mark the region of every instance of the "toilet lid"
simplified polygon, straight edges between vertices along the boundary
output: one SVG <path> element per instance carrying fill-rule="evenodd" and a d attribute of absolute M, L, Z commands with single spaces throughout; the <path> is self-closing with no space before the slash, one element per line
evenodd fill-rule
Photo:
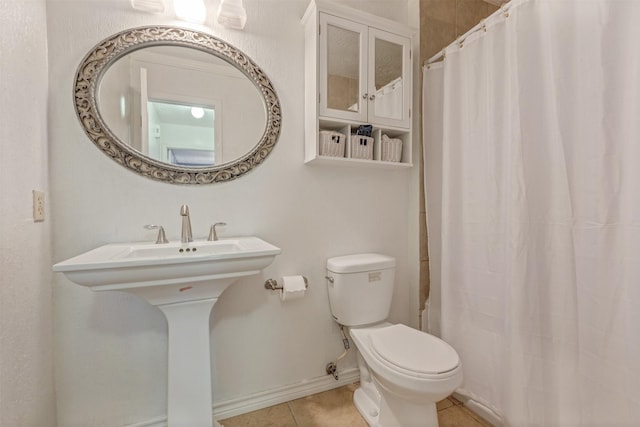
<path fill-rule="evenodd" d="M 401 324 L 398 324 L 372 331 L 370 337 L 371 347 L 376 354 L 387 362 L 400 368 L 417 373 L 428 374 L 441 374 L 455 369 L 459 364 L 459 357 L 455 350 L 447 343 L 436 337 Z"/>

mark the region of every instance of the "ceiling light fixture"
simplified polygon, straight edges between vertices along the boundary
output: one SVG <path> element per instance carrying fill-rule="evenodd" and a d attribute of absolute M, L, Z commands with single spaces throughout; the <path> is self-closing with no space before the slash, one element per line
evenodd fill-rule
<path fill-rule="evenodd" d="M 246 12 L 243 6 L 242 0 L 221 0 L 220 6 L 218 11 L 217 22 L 223 26 L 235 29 L 243 29 L 246 23 Z"/>
<path fill-rule="evenodd" d="M 130 0 L 131 7 L 134 9 L 150 13 L 164 13 L 165 9 L 165 5 L 163 0 Z"/>

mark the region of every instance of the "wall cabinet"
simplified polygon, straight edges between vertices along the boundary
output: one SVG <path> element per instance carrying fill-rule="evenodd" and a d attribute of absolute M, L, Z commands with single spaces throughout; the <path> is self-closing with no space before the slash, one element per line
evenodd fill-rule
<path fill-rule="evenodd" d="M 305 162 L 312 162 L 365 164 L 392 167 L 408 167 L 412 165 L 411 154 L 412 59 L 411 55 L 412 31 L 402 24 L 330 2 L 319 0 L 312 1 L 303 18 L 305 33 Z M 327 131 L 344 137 L 334 139 L 336 144 L 345 143 L 344 150 L 328 150 L 324 147 Z M 355 135 L 362 126 L 371 125 L 371 139 L 363 139 Z M 359 150 L 363 144 L 372 144 L 370 156 L 362 158 Z M 402 157 L 389 156 L 389 148 L 396 148 L 401 144 Z"/>

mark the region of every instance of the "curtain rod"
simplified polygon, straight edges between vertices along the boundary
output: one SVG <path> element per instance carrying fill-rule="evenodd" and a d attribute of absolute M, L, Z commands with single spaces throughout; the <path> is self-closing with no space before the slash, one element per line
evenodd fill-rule
<path fill-rule="evenodd" d="M 462 47 L 467 38 L 480 31 L 487 32 L 486 22 L 502 14 L 507 19 L 509 16 L 509 11 L 515 3 L 522 3 L 522 1 L 513 0 L 500 6 L 500 8 L 469 30 L 433 56 L 425 61 L 423 65 L 427 66 L 439 61 L 444 60 L 446 50 L 451 46 L 456 44 L 460 47 Z"/>

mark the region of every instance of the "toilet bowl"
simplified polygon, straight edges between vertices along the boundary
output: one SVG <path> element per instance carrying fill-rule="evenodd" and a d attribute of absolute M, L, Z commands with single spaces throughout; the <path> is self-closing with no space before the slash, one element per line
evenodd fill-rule
<path fill-rule="evenodd" d="M 363 360 L 380 395 L 380 410 L 376 411 L 367 410 L 365 418 L 370 425 L 383 427 L 438 426 L 436 403 L 450 395 L 462 382 L 462 369 L 458 355 L 452 347 L 438 338 L 401 324 L 386 324 L 370 327 L 350 329 L 350 334 Z M 370 408 L 373 402 L 359 403 L 355 406 Z M 354 398 L 362 400 L 370 395 L 359 395 Z"/>
<path fill-rule="evenodd" d="M 360 386 L 354 394 L 355 406 L 371 427 L 438 427 L 436 403 L 451 394 L 462 383 L 462 367 L 457 353 L 449 344 L 436 337 L 401 324 L 387 323 L 394 281 L 395 259 L 381 254 L 360 254 L 341 257 L 331 258 L 327 261 L 327 274 L 330 305 L 333 317 L 340 324 L 348 327 L 350 335 L 358 351 L 358 362 L 360 373 Z"/>

